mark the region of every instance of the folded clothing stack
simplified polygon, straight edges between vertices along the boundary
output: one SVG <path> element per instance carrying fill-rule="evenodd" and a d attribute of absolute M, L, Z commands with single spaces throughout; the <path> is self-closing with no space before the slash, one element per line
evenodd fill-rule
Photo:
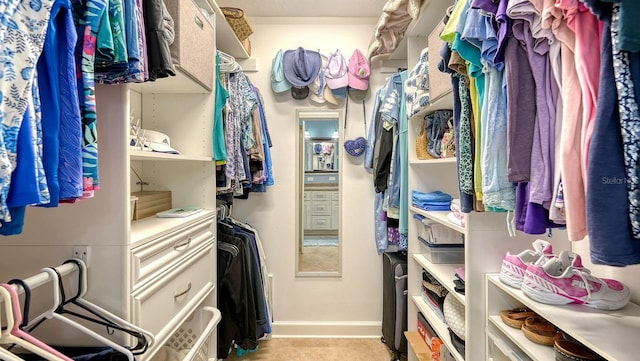
<path fill-rule="evenodd" d="M 457 225 L 461 227 L 465 227 L 465 218 L 464 214 L 461 210 L 460 205 L 460 200 L 458 199 L 453 199 L 451 203 L 450 208 L 451 212 L 449 213 L 447 217 L 449 221 L 450 222 Z"/>
<path fill-rule="evenodd" d="M 448 290 L 441 285 L 430 273 L 423 269 L 422 294 L 424 300 L 441 320 L 445 322 L 443 310 L 445 297 L 447 296 Z"/>
<path fill-rule="evenodd" d="M 429 211 L 446 211 L 450 210 L 451 203 L 453 199 L 451 195 L 448 194 L 441 191 L 437 191 L 425 193 L 416 190 L 412 190 L 412 205 L 421 209 Z"/>

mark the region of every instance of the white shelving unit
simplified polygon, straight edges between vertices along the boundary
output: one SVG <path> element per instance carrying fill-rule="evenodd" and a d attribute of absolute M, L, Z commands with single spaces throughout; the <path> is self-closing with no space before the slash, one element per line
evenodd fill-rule
<path fill-rule="evenodd" d="M 418 230 L 416 222 L 409 222 L 408 269 L 408 290 L 410 301 L 408 307 L 408 332 L 417 330 L 417 312 L 422 312 L 457 360 L 501 360 L 497 357 L 489 357 L 491 346 L 486 342 L 485 331 L 490 325 L 486 312 L 485 274 L 499 272 L 502 260 L 506 252 L 519 252 L 530 247 L 533 240 L 543 236 L 532 236 L 521 234 L 514 238 L 510 237 L 507 230 L 507 213 L 473 212 L 466 215 L 464 228 L 448 221 L 446 212 L 425 211 L 411 206 L 410 215 L 419 214 L 464 236 L 464 264 L 458 265 L 434 264 L 427 259 L 422 243 L 417 239 Z M 431 104 L 409 119 L 409 172 L 409 190 L 428 192 L 439 190 L 458 198 L 457 164 L 455 158 L 424 160 L 416 159 L 415 141 L 424 123 L 424 117 L 436 110 L 452 109 L 454 103 L 453 94 L 451 90 L 431 100 Z M 458 354 L 452 346 L 446 325 L 431 311 L 421 298 L 422 269 L 427 271 L 442 283 L 465 307 L 466 322 L 465 329 L 466 338 L 465 355 Z M 387 58 L 392 60 L 407 59 L 407 68 L 411 70 L 427 43 L 428 36 L 442 19 L 447 8 L 455 2 L 451 0 L 426 0 L 421 7 L 421 15 L 409 28 L 399 47 Z M 455 292 L 453 282 L 456 267 L 464 267 L 466 276 L 465 296 Z M 558 252 L 569 247 L 559 230 L 554 233 L 554 248 Z M 502 347 L 512 341 L 506 336 L 498 342 Z M 417 361 L 416 352 L 409 352 L 409 361 Z M 511 356 L 517 361 L 517 356 Z"/>
<path fill-rule="evenodd" d="M 574 304 L 568 305 L 549 305 L 540 303 L 530 299 L 520 290 L 504 285 L 499 279 L 497 274 L 491 274 L 486 276 L 487 296 L 487 312 L 488 318 L 495 330 L 499 331 L 499 336 L 509 339 L 516 348 L 524 352 L 533 360 L 540 361 L 553 359 L 554 355 L 553 348 L 538 345 L 530 341 L 519 331 L 504 325 L 499 315 L 500 310 L 509 309 L 522 306 L 526 306 L 587 347 L 609 361 L 629 361 L 637 359 L 638 346 L 636 342 L 640 339 L 640 306 L 630 303 L 620 310 L 612 311 L 595 310 L 584 306 Z"/>

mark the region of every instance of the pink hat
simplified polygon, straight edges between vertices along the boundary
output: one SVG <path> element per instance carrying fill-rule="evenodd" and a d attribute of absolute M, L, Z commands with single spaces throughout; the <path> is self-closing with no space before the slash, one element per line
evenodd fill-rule
<path fill-rule="evenodd" d="M 360 50 L 356 49 L 353 53 L 349 61 L 348 68 L 348 83 L 349 87 L 354 89 L 361 90 L 367 90 L 369 85 L 370 67 L 367 59 Z"/>
<path fill-rule="evenodd" d="M 349 82 L 348 72 L 347 65 L 346 61 L 339 49 L 337 49 L 336 52 L 330 54 L 328 62 L 324 72 L 327 85 L 330 89 L 335 89 L 342 88 L 348 86 Z"/>

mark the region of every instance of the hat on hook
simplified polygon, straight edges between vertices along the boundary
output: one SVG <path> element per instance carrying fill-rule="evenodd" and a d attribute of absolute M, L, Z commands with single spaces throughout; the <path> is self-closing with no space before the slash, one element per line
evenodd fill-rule
<path fill-rule="evenodd" d="M 335 97 L 331 89 L 327 86 L 325 86 L 323 94 L 323 96 L 326 102 L 331 104 L 334 105 L 338 105 L 339 103 L 338 99 Z"/>
<path fill-rule="evenodd" d="M 328 87 L 332 89 L 338 89 L 342 88 L 347 87 L 349 82 L 348 73 L 347 63 L 340 50 L 341 49 L 337 49 L 336 52 L 330 54 L 327 64 L 325 68 L 325 76 Z"/>
<path fill-rule="evenodd" d="M 321 67 L 322 63 L 320 55 L 318 52 L 303 49 L 302 47 L 299 47 L 295 50 L 288 50 L 284 52 L 282 59 L 285 77 L 292 86 L 297 87 L 306 87 L 315 79 Z"/>
<path fill-rule="evenodd" d="M 326 85 L 326 81 L 324 73 L 324 68 L 328 60 L 326 56 L 321 54 L 322 64 L 317 76 L 312 83 L 309 84 L 309 100 L 321 104 L 325 103 L 327 101 L 324 96 Z"/>
<path fill-rule="evenodd" d="M 349 90 L 348 88 L 349 95 L 355 102 L 362 102 L 366 98 L 368 94 L 370 71 L 370 66 L 368 60 L 360 50 L 355 49 L 349 61 L 348 70 L 348 78 Z"/>
<path fill-rule="evenodd" d="M 286 91 L 290 89 L 291 85 L 285 77 L 283 66 L 283 51 L 280 49 L 277 53 L 272 62 L 271 81 L 272 90 L 277 93 L 281 93 Z"/>
<path fill-rule="evenodd" d="M 299 100 L 307 98 L 310 93 L 310 90 L 308 86 L 303 86 L 305 87 L 291 87 L 291 94 L 293 99 L 297 99 Z"/>

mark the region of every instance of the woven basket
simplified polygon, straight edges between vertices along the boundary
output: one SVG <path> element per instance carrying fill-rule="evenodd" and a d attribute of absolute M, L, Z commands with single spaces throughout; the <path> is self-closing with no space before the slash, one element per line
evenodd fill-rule
<path fill-rule="evenodd" d="M 419 134 L 416 138 L 416 153 L 418 160 L 434 159 L 428 152 L 428 138 L 427 138 L 424 126 L 423 126 Z"/>
<path fill-rule="evenodd" d="M 234 32 L 240 41 L 243 41 L 249 37 L 253 32 L 253 30 L 248 22 L 243 10 L 238 8 L 232 7 L 221 7 L 222 12 Z"/>

